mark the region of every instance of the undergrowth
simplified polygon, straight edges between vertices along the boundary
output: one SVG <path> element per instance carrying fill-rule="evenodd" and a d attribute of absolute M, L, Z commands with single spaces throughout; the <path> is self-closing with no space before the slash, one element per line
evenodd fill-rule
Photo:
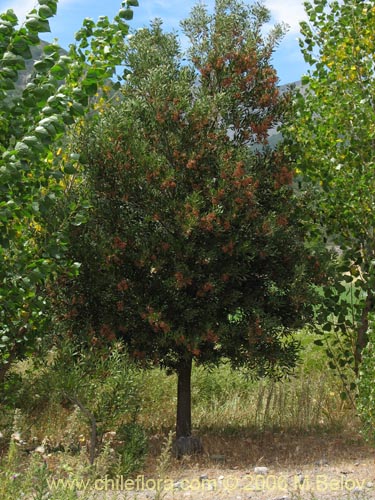
<path fill-rule="evenodd" d="M 128 477 L 141 472 L 148 452 L 147 466 L 162 477 L 166 475 L 170 463 L 168 456 L 171 445 L 171 435 L 175 422 L 176 400 L 176 377 L 156 368 L 148 371 L 138 371 L 127 364 L 123 373 L 120 364 L 129 362 L 121 350 L 113 355 L 116 362 L 111 372 L 106 360 L 80 359 L 79 368 L 64 374 L 69 368 L 69 360 L 65 357 L 63 366 L 56 366 L 53 360 L 37 366 L 30 362 L 19 364 L 9 375 L 8 385 L 13 392 L 4 395 L 0 413 L 0 448 L 2 452 L 0 468 L 0 497 L 4 500 L 25 497 L 45 499 L 53 481 L 57 478 L 75 481 L 69 491 L 60 482 L 54 485 L 53 499 L 70 500 L 77 497 L 78 487 L 101 477 L 116 477 L 123 473 Z M 238 370 L 234 371 L 225 363 L 210 370 L 194 367 L 192 379 L 193 420 L 195 433 L 207 437 L 206 443 L 219 438 L 224 439 L 227 446 L 231 439 L 246 441 L 245 436 L 256 435 L 268 436 L 270 432 L 282 435 L 314 433 L 349 433 L 354 423 L 355 411 L 340 399 L 340 383 L 327 368 L 323 352 L 305 332 L 301 332 L 302 360 L 293 377 L 280 381 L 251 379 Z M 90 463 L 90 439 L 94 421 L 98 432 L 94 463 Z M 118 382 L 126 379 L 131 385 L 120 393 Z M 100 403 L 104 393 L 107 408 L 101 408 Z M 80 498 L 85 499 L 85 491 L 81 491 Z M 106 377 L 103 385 L 103 372 Z"/>

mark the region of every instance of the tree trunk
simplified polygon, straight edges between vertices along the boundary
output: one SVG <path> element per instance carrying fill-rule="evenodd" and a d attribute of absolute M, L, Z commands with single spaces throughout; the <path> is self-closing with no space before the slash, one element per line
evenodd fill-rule
<path fill-rule="evenodd" d="M 364 309 L 362 313 L 361 322 L 357 332 L 357 336 L 355 350 L 355 374 L 358 375 L 359 371 L 360 364 L 362 359 L 362 352 L 363 348 L 367 345 L 368 340 L 368 336 L 367 332 L 369 325 L 369 314 L 373 311 L 374 307 L 374 298 L 371 292 L 368 290 Z"/>
<path fill-rule="evenodd" d="M 7 364 L 1 364 L 0 367 L 0 384 L 4 383 L 5 377 L 9 369 L 10 365 L 9 363 Z"/>
<path fill-rule="evenodd" d="M 201 441 L 198 437 L 192 436 L 191 413 L 191 384 L 192 358 L 181 360 L 177 370 L 178 380 L 177 403 L 176 439 L 173 445 L 172 450 L 174 454 L 177 458 L 181 458 L 184 455 L 190 455 L 202 453 L 203 449 Z"/>
<path fill-rule="evenodd" d="M 7 361 L 7 363 L 0 364 L 0 384 L 3 384 L 6 376 L 13 362 L 16 358 L 16 348 L 13 348 L 10 352 Z"/>
<path fill-rule="evenodd" d="M 97 444 L 97 423 L 95 417 L 92 412 L 89 411 L 81 402 L 78 398 L 68 395 L 66 392 L 65 395 L 66 397 L 75 404 L 77 405 L 82 412 L 90 422 L 91 428 L 90 442 L 89 453 L 89 459 L 90 465 L 93 465 L 95 460 L 95 455 Z"/>
<path fill-rule="evenodd" d="M 191 437 L 191 383 L 192 357 L 187 360 L 183 359 L 180 363 L 177 371 L 178 379 L 177 402 L 176 440 L 182 437 Z"/>

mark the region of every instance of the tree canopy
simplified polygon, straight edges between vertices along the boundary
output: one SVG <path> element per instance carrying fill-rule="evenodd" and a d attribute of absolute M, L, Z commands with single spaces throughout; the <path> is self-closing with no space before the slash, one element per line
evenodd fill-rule
<path fill-rule="evenodd" d="M 187 54 L 182 53 L 176 34 L 164 33 L 160 20 L 136 32 L 124 53 L 127 76 L 119 100 L 88 121 L 75 146 L 79 150 L 87 192 L 90 196 L 92 208 L 88 222 L 71 230 L 71 258 L 81 263 L 80 275 L 75 279 L 61 277 L 61 293 L 65 302 L 65 317 L 70 333 L 96 344 L 123 338 L 132 355 L 146 365 L 153 363 L 177 372 L 179 380 L 177 419 L 177 437 L 191 435 L 190 396 L 191 361 L 210 365 L 226 357 L 235 366 L 247 366 L 262 374 L 285 373 L 296 364 L 298 345 L 290 333 L 310 316 L 312 283 L 322 278 L 316 259 L 306 250 L 304 221 L 305 200 L 296 194 L 293 185 L 293 171 L 281 150 L 268 147 L 268 132 L 282 121 L 289 95 L 279 93 L 277 75 L 271 63 L 272 54 L 283 34 L 283 26 L 277 26 L 264 38 L 263 28 L 270 18 L 266 8 L 257 4 L 246 6 L 239 2 L 218 0 L 212 15 L 200 4 L 182 25 L 190 44 Z"/>

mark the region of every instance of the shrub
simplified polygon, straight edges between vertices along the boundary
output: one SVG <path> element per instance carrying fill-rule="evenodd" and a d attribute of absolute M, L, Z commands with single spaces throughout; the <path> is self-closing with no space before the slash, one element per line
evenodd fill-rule
<path fill-rule="evenodd" d="M 122 425 L 118 428 L 116 436 L 121 444 L 117 450 L 119 458 L 116 469 L 116 473 L 126 476 L 140 470 L 144 463 L 148 448 L 148 440 L 144 428 L 139 424 L 135 422 L 131 422 Z"/>
<path fill-rule="evenodd" d="M 22 376 L 23 383 L 14 397 L 14 408 L 28 420 L 28 425 L 18 429 L 24 441 L 28 439 L 33 423 L 37 421 L 39 440 L 46 441 L 51 449 L 61 449 L 78 452 L 85 444 L 89 451 L 91 465 L 102 449 L 102 437 L 106 432 L 115 431 L 121 422 L 135 422 L 142 406 L 141 393 L 141 378 L 139 372 L 120 343 L 101 349 L 81 349 L 65 340 L 49 356 L 49 360 L 42 365 L 30 367 Z M 58 421 L 54 429 L 47 420 Z M 65 427 L 64 436 L 58 431 Z"/>

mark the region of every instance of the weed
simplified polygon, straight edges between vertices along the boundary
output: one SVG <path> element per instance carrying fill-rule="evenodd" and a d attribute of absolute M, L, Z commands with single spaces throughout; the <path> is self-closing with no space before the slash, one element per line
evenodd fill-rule
<path fill-rule="evenodd" d="M 136 422 L 132 422 L 121 425 L 117 430 L 116 437 L 120 443 L 117 447 L 118 460 L 114 469 L 116 475 L 128 476 L 140 470 L 144 463 L 148 448 L 148 442 L 146 434 L 142 426 Z"/>
<path fill-rule="evenodd" d="M 174 437 L 174 432 L 170 431 L 167 437 L 164 442 L 160 455 L 157 461 L 156 476 L 159 480 L 157 482 L 157 489 L 155 495 L 155 500 L 161 500 L 165 496 L 164 485 L 166 478 L 167 473 L 171 465 L 171 459 L 172 449 Z"/>

